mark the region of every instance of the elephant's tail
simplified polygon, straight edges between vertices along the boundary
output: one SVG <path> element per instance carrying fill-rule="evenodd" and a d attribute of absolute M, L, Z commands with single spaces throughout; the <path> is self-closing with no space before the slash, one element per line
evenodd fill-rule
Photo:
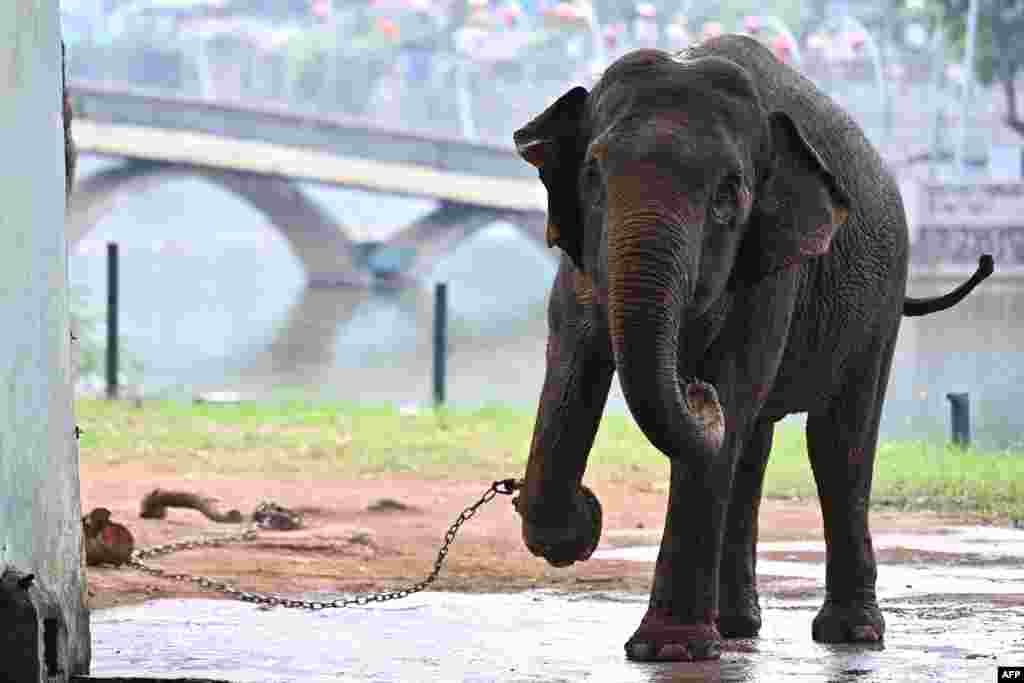
<path fill-rule="evenodd" d="M 921 316 L 945 310 L 957 304 L 964 298 L 980 283 L 994 272 L 994 262 L 992 256 L 984 253 L 979 259 L 979 264 L 977 269 L 968 280 L 949 293 L 937 297 L 921 298 L 905 297 L 902 311 L 904 316 Z"/>

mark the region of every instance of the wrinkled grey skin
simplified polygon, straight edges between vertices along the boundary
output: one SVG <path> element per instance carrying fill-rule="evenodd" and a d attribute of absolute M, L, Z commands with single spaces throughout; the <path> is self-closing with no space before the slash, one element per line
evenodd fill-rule
<path fill-rule="evenodd" d="M 589 557 L 600 531 L 598 504 L 580 486 L 613 374 L 617 372 L 630 412 L 646 436 L 672 463 L 666 524 L 647 613 L 625 650 L 634 660 L 717 658 L 722 637 L 754 636 L 762 623 L 754 578 L 758 507 L 774 423 L 789 413 L 807 413 L 808 450 L 822 505 L 827 551 L 827 594 L 811 630 L 816 641 L 881 641 L 885 624 L 875 596 L 876 567 L 868 524 L 869 495 L 879 420 L 901 314 L 927 314 L 953 304 L 992 271 L 989 258 L 969 284 L 938 299 L 905 299 L 908 253 L 907 226 L 897 186 L 856 124 L 816 87 L 749 38 L 723 35 L 675 57 L 652 49 L 633 52 L 611 65 L 591 92 L 575 87 L 514 135 L 519 155 L 538 168 L 549 197 L 548 240 L 564 252 L 550 299 L 547 369 L 522 493 L 517 503 L 527 548 L 559 567 Z"/>

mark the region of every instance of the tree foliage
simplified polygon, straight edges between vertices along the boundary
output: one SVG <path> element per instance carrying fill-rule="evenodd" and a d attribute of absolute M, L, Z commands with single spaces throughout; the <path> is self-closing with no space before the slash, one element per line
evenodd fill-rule
<path fill-rule="evenodd" d="M 1007 115 L 1005 123 L 1024 137 L 1024 123 L 1018 113 L 1016 80 L 1024 68 L 1024 0 L 979 0 L 978 11 L 974 69 L 980 82 L 1001 86 L 1007 100 Z M 962 51 L 966 46 L 969 0 L 924 0 L 922 10 L 938 18 L 943 24 L 949 44 Z M 914 0 L 901 0 L 906 5 L 912 4 Z"/>
<path fill-rule="evenodd" d="M 976 48 L 976 68 L 979 79 L 986 83 L 1011 79 L 1019 73 L 1024 64 L 1024 0 L 979 0 Z M 960 47 L 966 44 L 967 17 L 969 4 L 968 0 L 931 0 L 942 7 L 945 25 L 951 40 Z"/>

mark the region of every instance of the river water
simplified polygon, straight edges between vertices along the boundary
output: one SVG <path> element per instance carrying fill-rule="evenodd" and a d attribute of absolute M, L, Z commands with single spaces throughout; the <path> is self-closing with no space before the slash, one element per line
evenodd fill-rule
<path fill-rule="evenodd" d="M 260 398 L 312 397 L 376 403 L 425 404 L 431 400 L 431 330 L 434 281 L 448 282 L 450 315 L 447 398 L 457 406 L 497 402 L 532 408 L 537 403 L 544 370 L 546 296 L 555 271 L 555 255 L 520 236 L 514 227 L 496 223 L 469 239 L 438 263 L 421 287 L 402 293 L 306 289 L 302 268 L 282 237 L 247 204 L 200 180 L 181 179 L 136 197 L 125 198 L 71 251 L 69 271 L 78 313 L 95 319 L 94 342 L 102 345 L 107 241 L 119 242 L 121 258 L 121 345 L 133 362 L 125 379 L 147 396 L 189 397 L 201 391 L 229 390 Z M 1024 327 L 1024 284 L 989 281 L 951 312 L 903 320 L 882 427 L 884 437 L 949 438 L 949 392 L 970 392 L 973 440 L 983 446 L 1024 445 L 1024 354 L 1019 343 Z M 390 197 L 360 191 L 309 186 L 304 187 L 359 237 L 381 239 L 434 207 L 431 201 Z M 909 293 L 919 297 L 948 290 L 954 283 L 913 279 Z M 83 177 L 108 163 L 94 158 L 82 158 L 79 171 Z M 617 385 L 609 401 L 610 411 L 626 411 Z"/>

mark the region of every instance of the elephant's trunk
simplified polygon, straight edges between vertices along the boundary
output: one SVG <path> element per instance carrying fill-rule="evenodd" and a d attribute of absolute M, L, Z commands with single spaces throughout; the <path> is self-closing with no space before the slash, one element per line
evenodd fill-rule
<path fill-rule="evenodd" d="M 678 348 L 681 319 L 693 298 L 700 248 L 703 210 L 694 210 L 669 177 L 634 172 L 609 178 L 607 225 L 608 243 L 608 310 L 611 339 L 623 394 L 634 418 L 652 444 L 672 459 L 693 455 L 705 463 L 717 453 L 724 439 L 724 417 L 713 386 L 695 378 L 680 380 Z"/>

